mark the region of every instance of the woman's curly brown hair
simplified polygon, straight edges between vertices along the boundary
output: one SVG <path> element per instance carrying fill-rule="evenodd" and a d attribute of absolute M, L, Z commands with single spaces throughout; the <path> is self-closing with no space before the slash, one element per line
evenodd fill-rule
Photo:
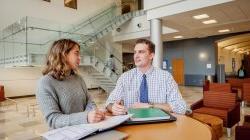
<path fill-rule="evenodd" d="M 43 75 L 50 74 L 56 79 L 59 80 L 64 80 L 65 78 L 66 77 L 73 73 L 74 74 L 76 74 L 76 71 L 71 69 L 69 66 L 69 65 L 66 60 L 66 57 L 69 52 L 76 46 L 78 46 L 80 50 L 80 45 L 76 42 L 70 39 L 61 39 L 56 41 L 52 44 L 52 45 L 47 55 L 46 65 L 42 73 Z"/>

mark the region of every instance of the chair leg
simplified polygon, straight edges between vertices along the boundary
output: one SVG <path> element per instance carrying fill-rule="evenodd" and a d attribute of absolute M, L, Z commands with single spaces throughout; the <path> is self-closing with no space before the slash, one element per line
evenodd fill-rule
<path fill-rule="evenodd" d="M 227 128 L 227 137 L 231 137 L 231 128 Z"/>
<path fill-rule="evenodd" d="M 244 107 L 245 106 L 245 102 L 243 100 L 241 103 L 241 107 Z"/>

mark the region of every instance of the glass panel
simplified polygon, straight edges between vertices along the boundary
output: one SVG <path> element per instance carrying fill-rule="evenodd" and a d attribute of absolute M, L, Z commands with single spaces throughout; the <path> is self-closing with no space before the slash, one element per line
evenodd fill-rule
<path fill-rule="evenodd" d="M 0 42 L 0 66 L 10 66 L 27 65 L 31 63 L 35 65 L 44 64 L 44 59 L 48 49 L 55 40 L 62 38 L 69 38 L 75 40 L 81 44 L 81 52 L 83 55 L 90 56 L 94 58 L 103 65 L 105 65 L 107 59 L 111 53 L 118 56 L 114 56 L 116 67 L 122 67 L 122 57 L 118 57 L 121 53 L 112 46 L 112 53 L 107 47 L 100 38 L 102 38 L 108 33 L 115 29 L 128 19 L 128 14 L 119 16 L 118 15 L 119 8 L 112 4 L 110 7 L 100 11 L 96 15 L 91 17 L 92 18 L 85 19 L 73 25 L 67 25 L 46 20 L 35 18 L 29 17 L 25 17 L 14 23 L 9 26 L 1 31 Z M 140 12 L 136 12 L 137 14 Z"/>

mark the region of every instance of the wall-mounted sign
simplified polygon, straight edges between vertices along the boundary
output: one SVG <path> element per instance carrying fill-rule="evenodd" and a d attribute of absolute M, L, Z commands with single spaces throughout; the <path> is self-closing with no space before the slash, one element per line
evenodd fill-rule
<path fill-rule="evenodd" d="M 208 64 L 206 65 L 207 69 L 211 69 L 212 67 L 212 65 L 210 64 Z"/>

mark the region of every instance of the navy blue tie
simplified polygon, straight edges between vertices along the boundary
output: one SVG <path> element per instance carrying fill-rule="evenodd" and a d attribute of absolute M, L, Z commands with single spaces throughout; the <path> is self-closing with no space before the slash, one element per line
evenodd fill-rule
<path fill-rule="evenodd" d="M 141 81 L 140 90 L 140 102 L 143 103 L 148 103 L 148 88 L 147 83 L 146 76 L 147 75 L 143 74 L 142 83 Z"/>

